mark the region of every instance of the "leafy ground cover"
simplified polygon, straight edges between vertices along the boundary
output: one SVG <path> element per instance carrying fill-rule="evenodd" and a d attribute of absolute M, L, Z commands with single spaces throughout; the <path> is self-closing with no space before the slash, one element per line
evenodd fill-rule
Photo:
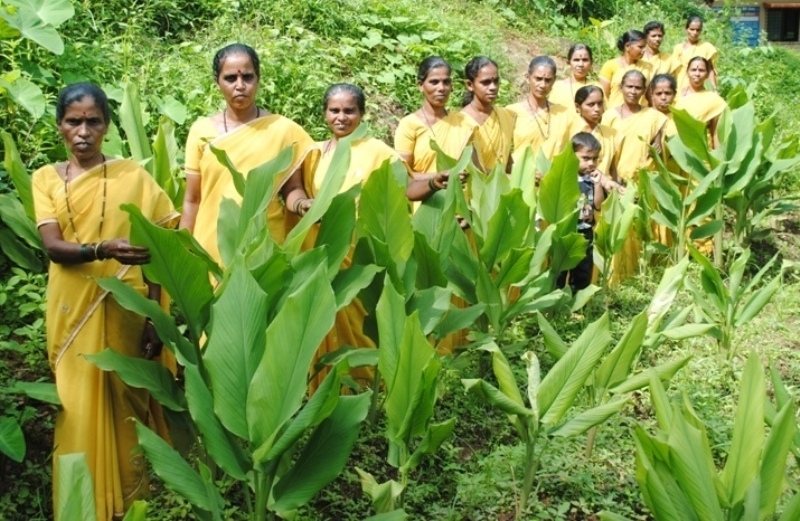
<path fill-rule="evenodd" d="M 475 53 L 498 57 L 508 84 L 502 95 L 507 102 L 516 98 L 527 61 L 538 52 L 564 55 L 570 41 L 589 41 L 596 50 L 596 66 L 615 54 L 610 40 L 623 30 L 657 17 L 672 21 L 665 47 L 680 40 L 680 19 L 688 2 L 639 2 L 609 7 L 598 2 L 569 2 L 565 10 L 541 1 L 532 13 L 522 2 L 386 2 L 314 0 L 273 2 L 267 11 L 247 1 L 210 0 L 191 4 L 164 0 L 133 11 L 123 3 L 75 4 L 76 15 L 61 28 L 67 51 L 58 58 L 25 40 L 17 46 L 1 39 L 3 58 L 40 88 L 48 113 L 36 120 L 6 95 L 0 121 L 14 135 L 29 169 L 64 156 L 53 131 L 52 102 L 59 85 L 84 78 L 101 82 L 118 102 L 122 97 L 121 81 L 136 79 L 148 117 L 145 124 L 151 136 L 163 112 L 178 122 L 177 137 L 182 142 L 191 120 L 220 106 L 208 65 L 215 48 L 239 39 L 255 46 L 262 56 L 262 96 L 267 107 L 299 120 L 317 139 L 325 135 L 319 105 L 322 92 L 333 81 L 351 80 L 367 88 L 368 110 L 376 135 L 389 136 L 394 121 L 419 103 L 413 78 L 415 64 L 427 54 L 442 53 L 459 69 Z M 432 458 L 426 459 L 411 477 L 403 506 L 413 519 L 515 519 L 520 498 L 525 450 L 505 415 L 464 392 L 460 379 L 488 377 L 486 363 L 478 357 L 468 357 L 444 366 L 435 421 L 457 418 L 454 434 Z M 0 261 L 0 413 L 22 424 L 28 451 L 22 463 L 0 458 L 0 519 L 51 519 L 50 457 L 54 408 L 8 391 L 19 381 L 49 380 L 50 375 L 44 351 L 44 275 L 16 269 L 3 257 Z M 596 519 L 600 511 L 612 511 L 634 520 L 651 517 L 636 483 L 636 447 L 632 433 L 636 423 L 650 430 L 656 424 L 648 390 L 634 392 L 620 413 L 598 429 L 593 451 L 587 456 L 584 437 L 556 438 L 540 452 L 539 483 L 523 519 Z M 772 362 L 791 392 L 800 387 L 800 304 L 798 271 L 800 214 L 770 224 L 773 233 L 754 244 L 747 274 L 749 278 L 777 252 L 780 261 L 767 277 L 776 275 L 781 261 L 790 263 L 777 292 L 764 311 L 738 329 L 733 345 L 740 354 L 754 348 L 764 363 Z M 665 342 L 643 354 L 642 365 L 653 366 L 689 354 L 692 361 L 671 380 L 670 395 L 685 395 L 708 427 L 713 456 L 720 465 L 727 459 L 745 356 L 736 356 L 729 362 L 710 336 Z M 791 51 L 768 46 L 756 50 L 738 47 L 730 41 L 724 21 L 709 20 L 706 37 L 721 43 L 721 83 L 724 93 L 739 85 L 748 87 L 760 118 L 776 112 L 779 134 L 797 137 L 799 87 L 794 74 L 800 59 Z M 383 481 L 398 478 L 396 469 L 388 465 L 383 423 L 365 424 L 343 473 L 298 513 L 298 519 L 365 519 L 370 513 L 370 498 L 362 492 L 355 466 L 368 471 Z M 654 267 L 576 313 L 553 315 L 552 324 L 567 344 L 573 341 L 608 308 L 613 341 L 619 339 L 634 316 L 649 304 L 664 268 Z M 518 381 L 526 380 L 520 355 L 528 349 L 540 355 L 543 371 L 553 366 L 537 318 L 527 315 L 513 322 L 498 341 L 508 354 Z M 148 508 L 153 519 L 187 519 L 193 516 L 189 503 L 157 481 Z M 225 519 L 245 519 L 242 485 L 223 477 L 217 485 L 226 500 Z M 581 21 L 575 13 L 606 9 L 604 16 L 620 7 L 608 25 Z M 798 485 L 798 469 L 791 463 L 782 507 Z M 680 291 L 674 308 L 692 306 L 691 294 Z M 0 192 L 11 192 L 7 172 L 0 169 Z M 797 176 L 787 178 L 786 194 L 798 186 Z M 699 280 L 699 269 L 692 265 L 687 278 Z"/>

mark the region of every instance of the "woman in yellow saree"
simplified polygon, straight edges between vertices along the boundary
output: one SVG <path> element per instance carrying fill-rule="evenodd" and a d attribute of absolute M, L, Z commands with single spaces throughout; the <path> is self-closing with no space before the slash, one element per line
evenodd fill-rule
<path fill-rule="evenodd" d="M 138 442 L 132 417 L 165 435 L 161 410 L 145 390 L 127 387 L 114 373 L 102 371 L 82 355 L 99 353 L 107 347 L 127 356 L 152 359 L 161 355 L 161 344 L 151 324 L 142 317 L 126 310 L 96 284 L 95 279 L 115 276 L 152 300 L 160 300 L 160 287 L 145 280 L 139 266 L 150 261 L 148 249 L 129 245 L 130 225 L 127 214 L 119 209 L 121 204 L 134 204 L 150 222 L 165 226 L 176 223 L 178 216 L 169 199 L 149 174 L 134 161 L 107 159 L 100 150 L 110 120 L 107 98 L 101 89 L 91 84 L 75 84 L 64 89 L 59 95 L 56 111 L 58 128 L 71 154 L 69 161 L 40 168 L 33 175 L 32 184 L 37 225 L 50 260 L 46 320 L 48 358 L 55 377 L 58 394 L 63 408 L 56 419 L 54 461 L 54 501 L 58 505 L 58 456 L 73 453 L 85 453 L 93 481 L 97 520 L 121 519 L 133 500 L 148 493 L 148 474 L 143 455 L 133 452 Z"/>
<path fill-rule="evenodd" d="M 436 154 L 430 143 L 434 141 L 447 156 L 457 159 L 473 138 L 474 129 L 464 124 L 465 115 L 459 111 L 453 112 L 447 110 L 447 104 L 452 90 L 451 67 L 448 62 L 438 56 L 431 56 L 422 61 L 418 69 L 417 84 L 425 100 L 419 110 L 401 119 L 395 133 L 395 149 L 401 158 L 408 166 L 412 173 L 407 192 L 409 199 L 416 201 L 423 200 L 445 186 L 449 177 L 449 172 L 437 172 Z"/>
<path fill-rule="evenodd" d="M 365 111 L 365 96 L 361 89 L 352 84 L 334 84 L 326 90 L 323 101 L 326 122 L 332 134 L 331 138 L 316 145 L 315 151 L 310 157 L 310 165 L 304 178 L 305 191 L 312 198 L 308 200 L 308 208 L 325 183 L 325 177 L 340 139 L 350 135 L 359 125 Z M 359 300 L 355 298 L 349 305 L 337 312 L 334 326 L 323 341 L 314 358 L 314 365 L 324 355 L 345 346 L 374 348 L 375 344 L 363 331 L 363 321 L 367 313 Z M 378 139 L 366 137 L 351 142 L 351 157 L 350 164 L 340 191 L 344 192 L 357 184 L 364 183 L 372 172 L 376 170 L 386 161 L 401 161 L 396 151 Z M 363 386 L 372 384 L 374 372 L 371 367 L 352 368 L 351 375 L 356 382 Z M 312 378 L 309 384 L 309 392 L 313 393 L 322 382 L 328 371 L 324 369 L 317 371 L 312 369 Z M 314 227 L 309 234 L 306 244 L 314 244 L 319 229 Z M 343 268 L 349 267 L 351 259 L 349 254 L 343 262 Z M 306 205 L 299 211 L 304 214 Z"/>
<path fill-rule="evenodd" d="M 689 61 L 687 73 L 689 81 L 688 85 L 682 88 L 675 104 L 676 108 L 683 109 L 696 119 L 705 123 L 709 136 L 709 142 L 714 149 L 718 146 L 717 124 L 720 116 L 727 106 L 725 100 L 715 92 L 706 90 L 705 83 L 713 69 L 710 62 L 705 58 L 698 56 Z"/>
<path fill-rule="evenodd" d="M 643 58 L 646 42 L 645 34 L 637 30 L 629 30 L 618 39 L 617 46 L 621 54 L 616 58 L 608 61 L 603 65 L 599 74 L 599 79 L 607 100 L 607 110 L 623 103 L 623 94 L 620 88 L 623 76 L 629 71 L 634 70 L 640 71 L 647 82 L 652 76 L 652 65 Z"/>
<path fill-rule="evenodd" d="M 516 115 L 513 138 L 514 158 L 518 159 L 527 146 L 531 148 L 534 157 L 542 154 L 549 162 L 570 143 L 569 129 L 575 117 L 571 105 L 565 106 L 549 102 L 548 97 L 555 81 L 557 67 L 554 61 L 547 56 L 539 56 L 530 61 L 526 78 L 529 91 L 524 101 L 506 107 Z"/>
<path fill-rule="evenodd" d="M 237 169 L 245 175 L 252 169 L 274 158 L 286 147 L 293 146 L 292 165 L 277 178 L 275 192 L 280 191 L 285 202 L 285 207 L 274 197 L 267 209 L 268 226 L 273 237 L 280 244 L 285 237 L 287 225 L 285 217 L 286 208 L 294 210 L 298 200 L 308 198 L 303 191 L 300 167 L 313 142 L 309 135 L 297 124 L 285 117 L 271 113 L 257 105 L 256 100 L 259 78 L 259 58 L 251 47 L 234 43 L 217 52 L 213 64 L 215 79 L 227 105 L 221 112 L 209 117 L 199 118 L 192 126 L 187 139 L 185 168 L 187 181 L 180 228 L 189 228 L 203 247 L 217 262 L 221 262 L 217 239 L 217 224 L 222 198 L 229 198 L 239 202 L 241 198 L 236 191 L 229 171 L 217 159 L 208 145 L 226 151 Z"/>
<path fill-rule="evenodd" d="M 639 70 L 630 70 L 623 76 L 621 90 L 624 96 L 624 104 L 605 111 L 601 122 L 615 129 L 623 137 L 618 154 L 617 173 L 621 181 L 626 184 L 637 181 L 640 169 L 652 170 L 655 166 L 650 153 L 651 144 L 660 154 L 662 143 L 662 132 L 667 120 L 666 116 L 654 109 L 641 106 L 639 102 L 646 88 L 646 79 Z M 640 250 L 639 242 L 633 229 L 621 253 L 614 258 L 614 272 L 611 282 L 618 282 L 630 277 L 636 272 Z"/>
<path fill-rule="evenodd" d="M 662 22 L 658 21 L 651 21 L 644 26 L 643 31 L 646 38 L 647 45 L 644 50 L 643 59 L 651 64 L 653 77 L 658 74 L 674 74 L 681 65 L 672 53 L 660 50 L 665 34 L 665 28 Z"/>
<path fill-rule="evenodd" d="M 474 131 L 474 162 L 481 171 L 489 173 L 498 165 L 510 173 L 512 163 L 511 156 L 514 127 L 514 114 L 506 109 L 495 105 L 499 90 L 500 78 L 496 62 L 484 56 L 479 56 L 472 59 L 465 67 L 465 91 L 459 123 L 465 130 Z"/>
<path fill-rule="evenodd" d="M 717 84 L 717 76 L 716 65 L 718 57 L 718 51 L 714 45 L 706 41 L 700 42 L 704 23 L 701 17 L 695 15 L 688 18 L 685 27 L 687 38 L 684 42 L 676 45 L 673 50 L 673 55 L 680 64 L 680 68 L 676 72 L 676 76 L 679 90 L 681 90 L 689 85 L 690 81 L 688 75 L 689 63 L 694 57 L 699 56 L 705 58 L 709 64 L 708 78 L 712 85 L 716 88 Z"/>
<path fill-rule="evenodd" d="M 613 189 L 622 190 L 622 186 L 617 183 L 616 167 L 618 152 L 621 142 L 621 137 L 615 129 L 601 123 L 604 110 L 603 92 L 601 87 L 590 85 L 578 89 L 574 101 L 574 105 L 579 117 L 574 119 L 568 133 L 571 137 L 580 132 L 589 132 L 601 143 L 601 149 L 597 161 L 597 168 L 603 175 L 603 188 L 608 193 Z"/>
<path fill-rule="evenodd" d="M 577 91 L 584 86 L 595 85 L 594 82 L 589 81 L 588 76 L 592 72 L 593 64 L 593 54 L 590 47 L 582 43 L 575 43 L 569 49 L 567 55 L 567 59 L 570 69 L 569 77 L 556 81 L 553 86 L 548 98 L 550 102 L 569 108 L 573 106 Z"/>

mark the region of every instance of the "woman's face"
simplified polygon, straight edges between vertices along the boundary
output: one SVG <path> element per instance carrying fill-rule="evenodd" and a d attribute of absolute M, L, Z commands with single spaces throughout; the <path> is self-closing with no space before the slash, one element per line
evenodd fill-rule
<path fill-rule="evenodd" d="M 621 89 L 625 103 L 631 105 L 638 104 L 641 97 L 644 91 L 644 84 L 641 77 L 635 75 L 624 80 L 621 86 Z"/>
<path fill-rule="evenodd" d="M 575 51 L 569 61 L 569 64 L 573 75 L 579 80 L 584 80 L 587 75 L 592 71 L 592 61 L 588 51 L 584 49 L 580 49 Z"/>
<path fill-rule="evenodd" d="M 92 159 L 101 153 L 103 139 L 108 129 L 108 125 L 101 110 L 97 105 L 93 97 L 87 95 L 79 100 L 72 103 L 66 108 L 63 118 L 58 124 L 58 128 L 69 151 L 78 159 Z"/>
<path fill-rule="evenodd" d="M 490 106 L 494 104 L 498 94 L 500 81 L 498 70 L 496 66 L 489 64 L 480 69 L 474 80 L 467 80 L 466 85 L 467 89 L 472 92 L 475 98 L 484 105 Z"/>
<path fill-rule="evenodd" d="M 698 21 L 692 21 L 686 29 L 687 38 L 690 43 L 695 44 L 699 41 L 702 31 L 702 22 Z"/>
<path fill-rule="evenodd" d="M 650 100 L 652 104 L 653 108 L 663 113 L 668 114 L 669 112 L 669 107 L 674 100 L 676 94 L 669 81 L 662 81 L 654 85 Z"/>
<path fill-rule="evenodd" d="M 654 53 L 658 53 L 661 45 L 663 41 L 664 35 L 663 31 L 659 28 L 656 28 L 647 33 L 647 45 Z"/>
<path fill-rule="evenodd" d="M 236 53 L 228 56 L 223 61 L 217 81 L 218 86 L 224 97 L 229 108 L 236 110 L 244 110 L 254 105 L 258 86 L 259 77 L 249 56 L 245 53 Z"/>
<path fill-rule="evenodd" d="M 692 60 L 688 67 L 687 75 L 693 88 L 701 87 L 709 76 L 709 72 L 704 60 Z"/>
<path fill-rule="evenodd" d="M 529 89 L 535 99 L 546 99 L 552 89 L 555 79 L 555 72 L 552 68 L 545 65 L 539 65 L 527 74 L 527 78 Z"/>
<path fill-rule="evenodd" d="M 352 94 L 345 91 L 341 91 L 332 95 L 328 100 L 325 110 L 325 117 L 328 127 L 336 138 L 342 138 L 350 134 L 357 128 L 361 121 L 362 115 L 355 98 Z"/>
<path fill-rule="evenodd" d="M 625 52 L 628 58 L 632 61 L 637 61 L 642 58 L 646 45 L 646 40 L 642 40 L 634 41 L 625 44 Z"/>
<path fill-rule="evenodd" d="M 435 108 L 444 107 L 447 103 L 452 90 L 452 81 L 449 67 L 441 66 L 430 70 L 424 80 L 418 83 L 419 89 L 423 94 L 425 99 L 428 104 Z"/>
<path fill-rule="evenodd" d="M 581 117 L 586 121 L 593 124 L 599 123 L 602 117 L 604 106 L 603 93 L 600 91 L 593 91 L 581 104 L 577 104 L 576 108 Z"/>

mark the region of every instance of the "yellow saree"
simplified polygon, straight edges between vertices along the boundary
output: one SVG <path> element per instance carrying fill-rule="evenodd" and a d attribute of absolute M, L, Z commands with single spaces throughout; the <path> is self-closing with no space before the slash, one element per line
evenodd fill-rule
<path fill-rule="evenodd" d="M 676 99 L 675 108 L 686 110 L 691 116 L 700 121 L 707 123 L 721 114 L 727 106 L 725 100 L 715 92 L 709 91 L 701 91 L 685 96 Z"/>
<path fill-rule="evenodd" d="M 354 347 L 375 347 L 374 343 L 363 331 L 363 322 L 367 313 L 360 301 L 355 298 L 350 304 L 337 312 L 334 326 L 322 342 L 314 358 L 314 366 L 323 355 L 336 351 L 346 345 Z M 351 161 L 340 192 L 344 192 L 357 184 L 365 182 L 371 173 L 377 169 L 387 160 L 391 161 L 400 160 L 395 150 L 376 138 L 364 138 L 351 143 Z M 309 157 L 310 168 L 304 173 L 304 187 L 310 197 L 315 197 L 319 192 L 323 184 L 335 150 L 324 150 L 320 143 Z M 361 367 L 352 369 L 351 375 L 360 385 L 369 385 L 373 382 L 374 373 L 371 367 Z M 312 369 L 309 393 L 313 393 L 323 381 L 328 372 L 327 368 L 316 372 Z M 315 244 L 319 229 L 316 225 L 309 233 L 306 245 Z M 343 261 L 342 268 L 350 267 L 352 251 Z"/>
<path fill-rule="evenodd" d="M 543 115 L 539 112 L 536 116 L 531 113 L 530 106 L 527 100 L 509 106 L 507 109 L 516 115 L 514 127 L 513 140 L 514 158 L 519 157 L 526 147 L 530 147 L 535 158 L 541 152 L 548 161 L 552 161 L 555 156 L 563 150 L 570 140 L 569 129 L 576 116 L 574 110 L 558 104 L 549 103 L 549 110 Z"/>
<path fill-rule="evenodd" d="M 395 133 L 395 150 L 401 154 L 410 154 L 413 158 L 413 164 L 408 165 L 413 173 L 432 173 L 437 172 L 436 153 L 431 147 L 431 141 L 435 141 L 444 153 L 453 158 L 458 159 L 465 147 L 473 140 L 473 130 L 458 123 L 464 117 L 457 112 L 452 112 L 431 126 L 429 126 L 415 114 L 411 114 L 401 119 Z"/>
<path fill-rule="evenodd" d="M 143 295 L 147 293 L 140 266 L 121 266 L 116 260 L 70 265 L 50 263 L 46 315 L 48 359 L 54 373 L 58 393 L 63 408 L 56 419 L 54 461 L 56 467 L 59 455 L 84 452 L 95 483 L 97 520 L 108 520 L 114 515 L 122 515 L 132 501 L 148 493 L 148 474 L 143 455 L 131 452 L 139 444 L 131 416 L 165 434 L 160 407 L 151 400 L 147 391 L 128 387 L 112 373 L 100 370 L 81 355 L 100 352 L 107 347 L 127 356 L 139 357 L 145 318 L 124 309 L 92 279 L 115 276 Z M 69 201 L 76 230 L 72 229 L 68 215 L 65 184 L 51 165 L 34 172 L 32 181 L 37 225 L 57 223 L 65 240 L 92 242 L 131 235 L 128 214 L 118 209 L 122 203 L 135 204 L 150 221 L 161 225 L 174 224 L 178 217 L 168 197 L 136 162 L 128 160 L 113 160 L 84 173 L 69 183 Z M 57 505 L 58 473 L 55 467 L 53 474 L 54 499 Z M 103 206 L 102 193 L 108 198 Z M 99 225 L 102 216 L 102 236 Z"/>
<path fill-rule="evenodd" d="M 475 155 L 478 162 L 476 166 L 486 173 L 492 172 L 496 164 L 506 168 L 512 149 L 514 122 L 514 114 L 502 107 L 494 107 L 493 111 L 483 124 L 479 124 L 470 116 L 462 111 L 454 119 L 454 124 L 469 132 L 474 132 L 474 139 Z"/>
<path fill-rule="evenodd" d="M 669 74 L 674 75 L 681 65 L 677 58 L 675 58 L 673 54 L 663 51 L 662 52 L 641 58 L 651 64 L 652 70 L 652 77 L 658 74 Z"/>
<path fill-rule="evenodd" d="M 594 85 L 599 86 L 597 82 L 587 81 L 580 82 L 576 81 L 572 78 L 567 78 L 555 82 L 548 98 L 551 103 L 561 105 L 574 112 L 575 100 L 575 93 L 581 88 L 585 86 Z"/>
<path fill-rule="evenodd" d="M 651 170 L 655 167 L 650 152 L 650 145 L 662 130 L 667 121 L 667 117 L 654 109 L 643 107 L 640 111 L 625 118 L 621 117 L 619 110 L 615 108 L 605 112 L 603 116 L 602 123 L 614 129 L 623 137 L 618 153 L 617 173 L 619 178 L 628 183 L 637 181 L 640 168 Z M 631 232 L 622 250 L 614 259 L 614 271 L 611 282 L 616 283 L 630 277 L 636 272 L 641 248 L 635 230 L 631 229 Z"/>
<path fill-rule="evenodd" d="M 274 158 L 287 146 L 294 146 L 291 166 L 278 178 L 274 189 L 276 193 L 289 176 L 301 165 L 306 154 L 313 142 L 309 135 L 297 124 L 285 117 L 273 114 L 259 118 L 236 128 L 223 135 L 219 135 L 211 119 L 207 117 L 200 118 L 191 126 L 186 146 L 186 169 L 188 174 L 198 174 L 201 178 L 201 200 L 198 208 L 194 234 L 198 241 L 215 260 L 220 261 L 217 239 L 217 225 L 222 198 L 228 198 L 240 202 L 241 198 L 235 189 L 229 171 L 217 159 L 211 151 L 208 144 L 225 151 L 239 171 L 246 175 L 252 169 Z M 270 203 L 267 209 L 268 226 L 272 235 L 280 244 L 286 235 L 285 209 L 276 196 Z"/>

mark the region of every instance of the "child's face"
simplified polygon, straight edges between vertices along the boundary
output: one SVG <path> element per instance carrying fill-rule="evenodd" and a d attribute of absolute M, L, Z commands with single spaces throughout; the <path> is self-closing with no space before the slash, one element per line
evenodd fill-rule
<path fill-rule="evenodd" d="M 586 148 L 580 148 L 575 152 L 579 162 L 579 172 L 583 175 L 588 175 L 595 171 L 597 166 L 597 163 L 600 152 L 599 150 L 590 150 Z"/>

